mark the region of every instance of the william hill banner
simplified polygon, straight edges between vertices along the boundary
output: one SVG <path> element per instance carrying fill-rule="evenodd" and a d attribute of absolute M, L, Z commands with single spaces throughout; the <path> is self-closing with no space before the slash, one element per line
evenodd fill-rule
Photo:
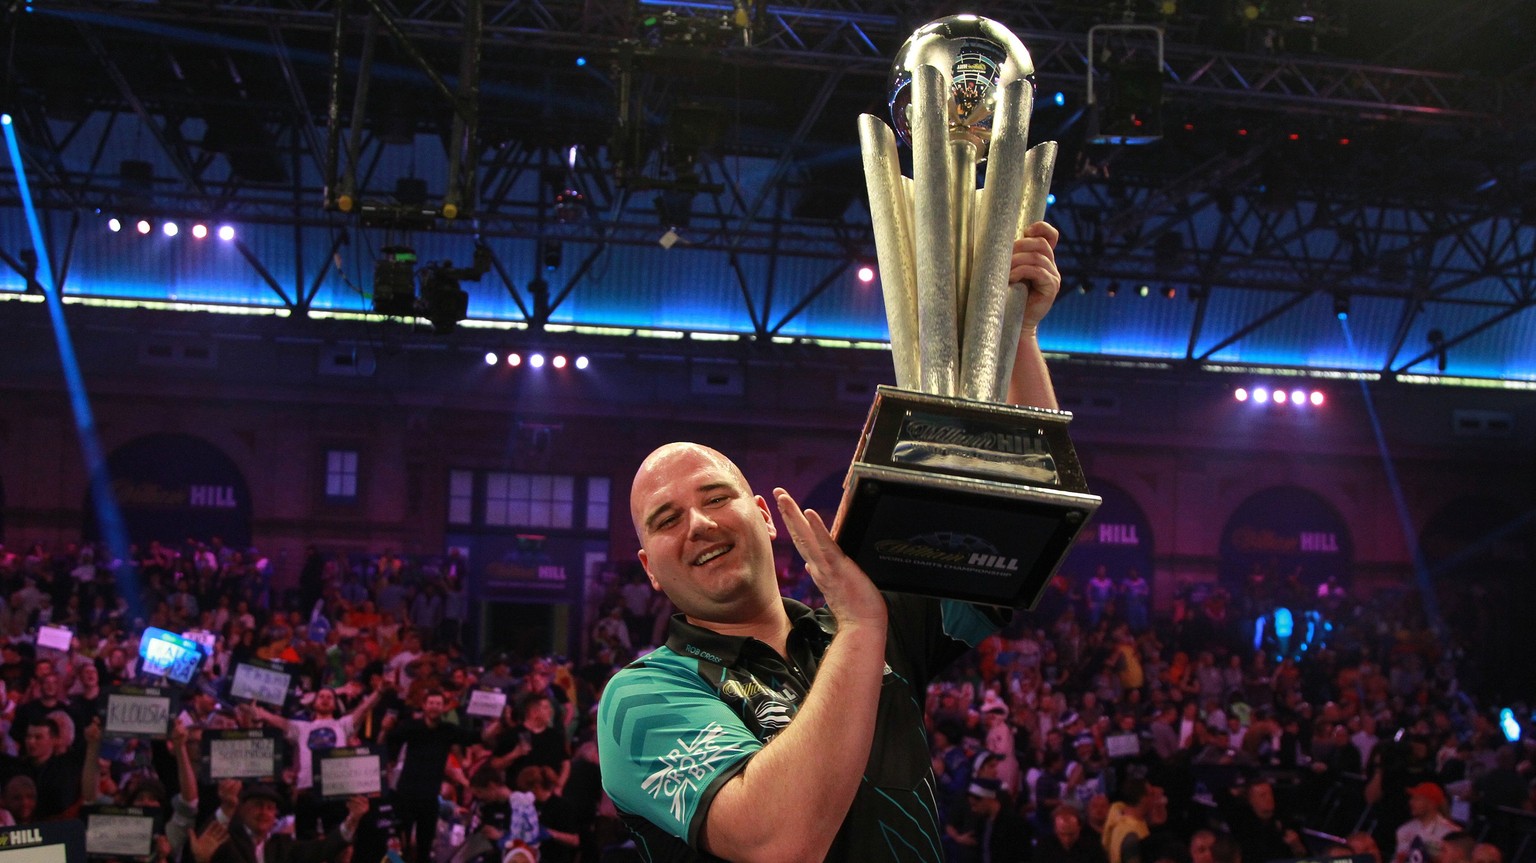
<path fill-rule="evenodd" d="M 250 546 L 252 509 L 250 495 L 242 473 L 224 452 L 201 438 L 180 434 L 155 434 L 133 440 L 113 451 L 106 461 L 112 489 L 125 521 L 129 541 L 143 545 L 154 539 L 168 544 L 190 538 L 206 541 L 216 535 L 233 549 Z M 100 538 L 94 503 L 88 492 L 84 528 L 87 538 Z"/>
<path fill-rule="evenodd" d="M 1279 486 L 1256 493 L 1239 505 L 1228 521 L 1221 539 L 1221 576 L 1228 584 L 1241 584 L 1256 568 L 1271 577 L 1283 578 L 1298 572 L 1303 586 L 1313 587 L 1332 576 L 1347 585 L 1353 553 L 1352 540 L 1345 521 L 1332 506 L 1313 491 L 1294 486 Z"/>

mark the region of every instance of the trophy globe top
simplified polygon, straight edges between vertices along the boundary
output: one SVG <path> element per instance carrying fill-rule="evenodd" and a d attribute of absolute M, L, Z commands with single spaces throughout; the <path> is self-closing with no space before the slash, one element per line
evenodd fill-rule
<path fill-rule="evenodd" d="M 915 69 L 930 64 L 943 72 L 949 83 L 947 115 L 952 136 L 973 139 L 978 145 L 978 158 L 985 158 L 998 98 L 1006 85 L 1021 78 L 1031 78 L 1035 70 L 1030 54 L 1018 37 L 997 21 L 976 15 L 964 14 L 939 18 L 918 28 L 898 51 L 889 79 L 888 102 L 895 131 L 902 142 L 910 146 L 911 81 Z"/>

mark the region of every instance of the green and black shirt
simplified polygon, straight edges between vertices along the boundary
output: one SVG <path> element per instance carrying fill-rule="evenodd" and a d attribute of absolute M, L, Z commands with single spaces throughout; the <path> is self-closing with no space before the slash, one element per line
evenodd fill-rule
<path fill-rule="evenodd" d="M 606 686 L 599 707 L 599 747 L 603 786 L 635 834 L 637 848 L 648 862 L 714 860 L 697 846 L 713 794 L 794 718 L 814 682 L 819 663 L 837 628 L 832 613 L 785 599 L 793 630 L 788 641 L 789 662 L 757 639 L 725 636 L 674 617 L 667 644 L 620 671 Z M 937 820 L 933 779 L 924 724 L 924 697 L 929 678 L 998 628 L 997 612 L 954 601 L 886 593 L 889 610 L 886 665 L 872 750 L 861 786 L 827 859 L 833 861 L 942 863 L 942 826 Z"/>

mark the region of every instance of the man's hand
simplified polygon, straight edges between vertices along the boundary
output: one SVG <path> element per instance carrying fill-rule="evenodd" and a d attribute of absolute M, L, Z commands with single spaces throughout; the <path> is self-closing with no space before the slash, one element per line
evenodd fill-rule
<path fill-rule="evenodd" d="M 348 814 L 346 821 L 350 826 L 350 830 L 355 830 L 363 817 L 370 811 L 370 801 L 365 795 L 354 795 L 349 797 L 346 803 Z"/>
<path fill-rule="evenodd" d="M 837 617 L 839 628 L 863 626 L 877 627 L 883 631 L 887 624 L 887 611 L 884 599 L 866 573 L 842 551 L 830 534 L 820 515 L 813 510 L 802 511 L 792 497 L 783 488 L 774 488 L 774 497 L 795 547 L 806 561 L 807 570 Z"/>
<path fill-rule="evenodd" d="M 1023 328 L 1024 333 L 1033 333 L 1053 304 L 1061 286 L 1061 276 L 1056 264 L 1054 252 L 1060 236 L 1059 231 L 1047 222 L 1041 221 L 1032 224 L 1025 229 L 1023 236 L 1014 243 L 1009 275 L 1010 284 L 1023 286 L 1028 292 L 1025 305 Z"/>
<path fill-rule="evenodd" d="M 190 828 L 188 830 L 188 842 L 197 863 L 209 863 L 219 848 L 230 838 L 227 827 L 218 821 L 214 820 L 209 823 L 201 834 Z"/>
<path fill-rule="evenodd" d="M 218 789 L 218 798 L 221 808 L 230 814 L 238 807 L 243 784 L 240 779 L 224 779 L 219 782 Z"/>

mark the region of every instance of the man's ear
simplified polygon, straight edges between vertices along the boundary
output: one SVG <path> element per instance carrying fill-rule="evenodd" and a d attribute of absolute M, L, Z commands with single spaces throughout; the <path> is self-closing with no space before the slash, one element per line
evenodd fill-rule
<path fill-rule="evenodd" d="M 777 530 L 771 509 L 764 498 L 760 495 L 754 495 L 754 502 L 762 514 L 767 525 L 768 535 L 771 539 L 776 538 Z"/>
<path fill-rule="evenodd" d="M 661 592 L 662 588 L 652 573 L 648 564 L 648 557 L 646 552 L 643 548 L 638 551 L 637 556 L 644 569 L 648 579 L 654 590 Z"/>

